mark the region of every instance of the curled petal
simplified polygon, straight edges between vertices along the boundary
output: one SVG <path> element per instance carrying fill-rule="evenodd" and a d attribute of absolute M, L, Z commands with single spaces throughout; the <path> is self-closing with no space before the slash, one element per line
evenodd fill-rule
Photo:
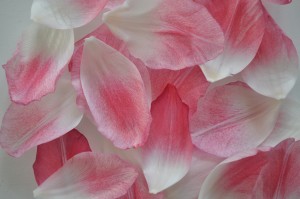
<path fill-rule="evenodd" d="M 201 64 L 216 57 L 223 49 L 223 44 L 224 40 L 223 33 L 218 24 L 205 7 L 192 1 L 162 0 L 127 0 L 124 4 L 104 14 L 103 19 L 113 33 L 121 39 L 126 42 L 128 48 L 131 54 L 137 58 L 141 59 L 148 67 L 159 69 L 163 68 L 170 69 L 181 69 L 190 66 Z"/>
<path fill-rule="evenodd" d="M 74 38 L 72 30 L 58 30 L 49 28 L 43 25 L 32 23 L 23 35 L 13 56 L 4 66 L 8 83 L 9 91 L 12 101 L 22 104 L 27 104 L 35 100 L 40 100 L 45 95 L 54 91 L 56 82 L 64 67 L 68 62 L 72 55 L 74 47 Z"/>

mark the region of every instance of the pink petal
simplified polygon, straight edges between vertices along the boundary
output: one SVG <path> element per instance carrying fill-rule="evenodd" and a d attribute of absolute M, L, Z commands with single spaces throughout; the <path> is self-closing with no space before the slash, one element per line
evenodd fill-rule
<path fill-rule="evenodd" d="M 258 94 L 243 84 L 238 82 L 216 87 L 209 91 L 204 97 L 199 100 L 197 112 L 195 114 L 191 119 L 192 142 L 199 148 L 209 153 L 224 157 L 230 156 L 241 151 L 257 147 L 260 144 L 268 137 L 275 125 L 278 113 L 280 102 L 276 100 Z"/>
<path fill-rule="evenodd" d="M 298 76 L 299 70 L 298 56 L 295 47 L 290 39 L 286 36 L 269 15 L 265 12 L 266 23 L 266 27 L 264 37 L 258 52 L 254 60 L 250 64 L 242 73 L 243 78 L 246 83 L 257 92 L 267 96 L 272 97 L 276 99 L 281 99 L 286 97 L 289 92 L 295 84 Z"/>
<path fill-rule="evenodd" d="M 184 177 L 184 176 L 188 171 L 191 163 L 193 147 L 189 131 L 188 122 L 188 108 L 181 100 L 174 86 L 168 85 L 162 95 L 159 97 L 152 103 L 151 112 L 153 119 L 151 126 L 148 140 L 142 149 L 143 151 L 143 160 L 142 167 L 151 193 L 157 193 L 169 187 L 177 182 Z"/>
<path fill-rule="evenodd" d="M 196 67 L 191 67 L 176 71 L 165 69 L 156 70 L 152 69 L 149 69 L 152 93 L 152 99 L 155 100 L 164 90 L 167 85 L 170 84 L 174 85 L 177 89 L 179 95 L 184 103 L 188 105 L 190 113 L 194 113 L 197 108 L 197 104 L 200 97 L 204 96 L 209 84 L 206 80 L 202 72 L 198 66 L 194 66 Z"/>
<path fill-rule="evenodd" d="M 152 1 L 146 0 L 127 0 L 124 4 L 104 14 L 103 17 L 104 22 L 108 25 L 112 32 L 121 39 L 126 42 L 128 48 L 133 56 L 142 60 L 148 67 L 159 69 L 163 68 L 170 69 L 181 69 L 186 67 L 204 63 L 209 60 L 214 58 L 222 52 L 224 39 L 222 31 L 218 24 L 210 14 L 205 7 L 192 1 L 164 0 L 156 0 Z"/>
<path fill-rule="evenodd" d="M 86 138 L 79 132 L 75 128 L 68 133 L 52 141 L 38 146 L 37 149 L 37 153 L 35 162 L 33 166 L 36 181 L 38 185 L 41 185 L 45 180 L 59 169 L 71 158 L 79 153 L 84 152 L 91 151 L 89 144 Z"/>
<path fill-rule="evenodd" d="M 282 5 L 291 3 L 293 1 L 291 0 L 269 0 L 270 2 L 278 4 L 282 4 Z"/>
<path fill-rule="evenodd" d="M 9 91 L 12 101 L 23 104 L 27 104 L 35 100 L 40 100 L 45 95 L 54 91 L 56 82 L 64 67 L 68 62 L 72 55 L 74 46 L 74 38 L 72 30 L 57 30 L 33 23 L 29 27 L 25 32 L 13 56 L 4 66 L 9 87 Z"/>
<path fill-rule="evenodd" d="M 225 47 L 223 53 L 216 58 L 200 66 L 201 67 L 206 77 L 209 81 L 216 81 L 240 72 L 252 61 L 256 54 L 263 37 L 265 25 L 263 14 L 262 4 L 260 0 L 219 0 L 213 0 L 211 1 L 207 1 L 206 6 L 208 9 L 220 24 L 225 34 Z"/>
<path fill-rule="evenodd" d="M 231 162 L 225 162 L 216 167 L 209 176 L 208 176 L 203 185 L 198 199 L 217 199 L 222 198 L 226 199 L 239 198 L 261 198 L 265 199 L 284 198 L 296 199 L 300 197 L 300 193 L 299 189 L 300 183 L 300 176 L 299 172 L 300 160 L 299 156 L 300 148 L 300 141 L 295 142 L 291 138 L 282 142 L 269 152 L 259 152 L 255 155 Z"/>
<path fill-rule="evenodd" d="M 36 199 L 42 199 L 85 199 L 106 198 L 112 199 L 117 198 L 125 194 L 135 181 L 138 174 L 132 166 L 118 158 L 117 156 L 98 154 L 88 152 L 84 152 L 75 156 L 66 162 L 63 167 L 56 172 L 51 176 L 33 192 Z"/>
<path fill-rule="evenodd" d="M 142 79 L 135 65 L 117 51 L 100 41 L 94 38 L 90 38 L 86 40 L 83 52 L 80 73 L 82 86 L 85 97 L 90 110 L 99 131 L 114 143 L 114 145 L 120 148 L 127 148 L 140 146 L 147 140 L 151 118 L 149 108 L 147 104 L 147 97 Z"/>
<path fill-rule="evenodd" d="M 82 26 L 86 24 L 95 18 L 102 10 L 108 1 L 109 0 L 34 0 L 32 5 L 31 12 L 31 19 L 36 22 L 57 29 L 69 29 L 76 28 Z"/>
<path fill-rule="evenodd" d="M 16 104 L 12 103 L 5 114 L 0 131 L 0 143 L 2 148 L 9 154 L 16 157 L 21 156 L 24 152 L 37 145 L 50 141 L 59 137 L 76 127 L 82 118 L 82 113 L 77 108 L 75 101 L 75 93 L 69 79 L 61 78 L 58 83 L 57 88 L 55 92 L 44 97 L 39 101 L 33 102 L 26 106 Z"/>

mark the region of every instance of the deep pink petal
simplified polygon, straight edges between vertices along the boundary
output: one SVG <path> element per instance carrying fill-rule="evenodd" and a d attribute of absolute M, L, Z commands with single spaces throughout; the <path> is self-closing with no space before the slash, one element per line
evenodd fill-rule
<path fill-rule="evenodd" d="M 37 147 L 37 151 L 35 163 L 33 165 L 34 173 L 36 181 L 38 185 L 42 184 L 46 179 L 54 173 L 66 163 L 69 159 L 78 154 L 82 152 L 91 151 L 89 144 L 86 138 L 79 132 L 75 128 L 66 134 L 48 143 L 42 144 Z"/>
<path fill-rule="evenodd" d="M 148 140 L 142 149 L 143 151 L 143 157 L 142 167 L 151 193 L 157 193 L 169 187 L 179 181 L 188 172 L 192 158 L 193 147 L 190 135 L 188 123 L 188 108 L 181 100 L 174 86 L 168 85 L 160 97 L 152 103 L 151 112 L 153 120 L 151 126 Z"/>
<path fill-rule="evenodd" d="M 80 73 L 81 83 L 86 100 L 92 115 L 100 132 L 112 141 L 117 147 L 124 148 L 136 147 L 142 145 L 147 139 L 151 120 L 150 111 L 147 102 L 147 98 L 144 85 L 141 77 L 135 65 L 117 51 L 104 43 L 94 38 L 90 38 L 86 40 L 83 52 Z"/>
<path fill-rule="evenodd" d="M 31 19 L 38 23 L 43 24 L 56 29 L 70 29 L 85 25 L 97 16 L 102 10 L 108 1 L 109 0 L 34 0 L 32 5 L 31 12 Z"/>
<path fill-rule="evenodd" d="M 268 13 L 265 13 L 266 22 L 266 26 L 264 36 L 262 42 L 255 58 L 250 64 L 242 73 L 243 78 L 246 83 L 257 92 L 267 96 L 279 99 L 285 98 L 289 92 L 295 84 L 298 77 L 299 69 L 298 57 L 296 49 L 293 43 L 282 31 Z"/>
<path fill-rule="evenodd" d="M 33 147 L 57 138 L 68 132 L 77 126 L 82 117 L 82 113 L 77 108 L 75 101 L 75 97 L 76 95 L 72 87 L 70 80 L 62 77 L 59 81 L 55 92 L 44 97 L 39 101 L 33 102 L 25 106 L 12 103 L 5 114 L 0 131 L 0 143 L 2 148 L 9 154 L 17 157 L 22 155 L 26 151 Z"/>
<path fill-rule="evenodd" d="M 126 194 L 126 193 L 135 181 L 138 175 L 137 171 L 132 166 L 118 158 L 118 156 L 98 154 L 90 152 L 83 152 L 68 160 L 61 169 L 60 169 L 51 176 L 34 191 L 35 198 L 40 199 L 67 199 L 82 198 L 86 199 L 105 198 L 114 199 Z"/>
<path fill-rule="evenodd" d="M 57 30 L 33 23 L 28 28 L 23 35 L 13 56 L 4 66 L 8 83 L 9 91 L 12 101 L 23 104 L 27 104 L 32 101 L 41 99 L 45 95 L 54 91 L 56 82 L 64 67 L 68 62 L 72 56 L 74 45 L 74 38 L 72 30 Z"/>
<path fill-rule="evenodd" d="M 156 0 L 152 1 L 144 0 L 127 0 L 124 4 L 104 14 L 103 20 L 109 27 L 113 33 L 121 39 L 126 42 L 128 48 L 133 56 L 140 58 L 148 67 L 159 69 L 163 68 L 170 69 L 181 69 L 186 67 L 204 63 L 209 60 L 214 58 L 222 52 L 224 39 L 222 31 L 218 24 L 205 7 L 192 1 L 164 0 Z"/>
<path fill-rule="evenodd" d="M 201 67 L 206 77 L 209 81 L 216 81 L 240 72 L 252 61 L 256 54 L 263 37 L 265 25 L 265 21 L 264 21 L 262 5 L 260 0 L 218 0 L 212 0 L 205 4 L 208 9 L 220 24 L 225 34 L 225 45 L 223 53 L 216 58 L 200 66 Z"/>
<path fill-rule="evenodd" d="M 199 148 L 207 152 L 223 157 L 227 157 L 241 151 L 256 147 L 264 141 L 270 134 L 275 125 L 278 113 L 280 102 L 271 98 L 266 97 L 256 93 L 244 84 L 238 82 L 216 87 L 207 92 L 205 96 L 199 100 L 197 112 L 195 114 L 191 119 L 192 142 Z"/>
<path fill-rule="evenodd" d="M 291 139 L 287 139 L 269 151 L 265 152 L 260 151 L 255 155 L 231 162 L 225 162 L 216 167 L 209 176 L 208 176 L 203 185 L 198 199 L 217 199 L 222 198 L 226 199 L 239 198 L 262 198 L 266 199 L 283 198 L 288 198 L 295 199 L 300 197 L 300 193 L 299 189 L 300 183 L 300 176 L 299 172 L 300 160 L 299 156 L 300 148 L 300 142 Z"/>

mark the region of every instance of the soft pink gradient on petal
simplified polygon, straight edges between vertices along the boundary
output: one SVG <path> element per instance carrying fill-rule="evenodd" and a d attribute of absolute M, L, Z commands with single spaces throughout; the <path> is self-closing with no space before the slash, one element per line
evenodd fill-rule
<path fill-rule="evenodd" d="M 35 198 L 40 199 L 67 199 L 82 198 L 86 199 L 105 198 L 114 199 L 126 194 L 126 193 L 135 181 L 138 175 L 137 171 L 129 164 L 120 159 L 116 156 L 89 152 L 84 152 L 74 156 L 65 163 L 63 167 L 56 172 L 51 176 L 34 191 Z"/>
<path fill-rule="evenodd" d="M 114 143 L 114 145 L 120 148 L 126 148 L 137 147 L 143 144 L 147 140 L 151 119 L 150 111 L 148 106 L 146 93 L 142 79 L 135 65 L 117 51 L 95 38 L 90 38 L 86 40 L 83 52 L 80 72 L 80 76 L 83 90 L 88 105 L 99 131 Z"/>
<path fill-rule="evenodd" d="M 204 6 L 192 1 L 164 0 L 155 0 L 151 1 L 145 0 L 127 0 L 124 4 L 104 14 L 103 17 L 104 22 L 108 25 L 112 32 L 126 43 L 129 50 L 132 55 L 142 60 L 148 66 L 154 69 L 181 69 L 186 67 L 204 63 L 209 60 L 214 58 L 222 52 L 224 39 L 223 33 L 220 27 Z"/>
<path fill-rule="evenodd" d="M 33 165 L 34 174 L 37 184 L 40 185 L 50 176 L 54 173 L 66 163 L 69 159 L 78 154 L 82 152 L 86 152 L 91 151 L 89 144 L 87 140 L 80 132 L 74 129 L 66 134 L 52 141 L 38 146 L 37 149 L 36 159 Z"/>
<path fill-rule="evenodd" d="M 74 46 L 74 38 L 72 30 L 55 30 L 42 25 L 32 23 L 24 33 L 13 56 L 4 66 L 8 83 L 11 100 L 17 103 L 23 104 L 27 104 L 35 100 L 40 100 L 45 95 L 54 91 L 56 82 L 64 67 L 69 61 L 72 55 Z"/>
<path fill-rule="evenodd" d="M 247 157 L 231 162 L 225 162 L 216 167 L 206 179 L 201 189 L 199 199 L 217 199 L 222 198 L 226 199 L 239 198 L 254 198 L 261 199 L 286 198 L 295 199 L 300 197 L 300 193 L 299 189 L 300 183 L 300 176 L 299 172 L 300 160 L 299 156 L 300 148 L 300 141 L 295 142 L 292 138 L 285 140 L 269 151 L 264 152 L 259 150 L 254 156 Z"/>
<path fill-rule="evenodd" d="M 84 25 L 93 20 L 102 10 L 105 6 L 108 0 L 33 0 L 31 11 L 31 19 L 36 22 L 56 29 L 70 29 L 79 27 Z"/>
<path fill-rule="evenodd" d="M 0 143 L 2 148 L 9 154 L 13 156 L 18 157 L 31 148 L 38 145 L 52 140 L 63 135 L 76 127 L 82 118 L 82 114 L 78 109 L 75 102 L 76 94 L 72 87 L 70 79 L 62 77 L 59 81 L 55 92 L 44 97 L 39 101 L 33 102 L 26 106 L 13 103 L 10 106 L 4 116 L 0 132 Z"/>
<path fill-rule="evenodd" d="M 256 147 L 264 141 L 271 133 L 275 125 L 280 105 L 280 101 L 260 95 L 252 90 L 244 84 L 239 82 L 238 82 L 216 87 L 207 92 L 205 96 L 199 100 L 197 112 L 192 116 L 191 121 L 190 128 L 192 132 L 192 138 L 193 142 L 198 148 L 210 153 L 223 157 L 227 157 L 239 152 Z"/>
<path fill-rule="evenodd" d="M 142 149 L 143 157 L 142 167 L 151 193 L 157 193 L 169 187 L 177 182 L 184 177 L 184 176 L 189 170 L 192 158 L 193 147 L 188 126 L 188 107 L 181 100 L 175 87 L 171 85 L 168 85 L 160 97 L 159 97 L 152 103 L 151 112 L 153 120 L 151 126 L 148 140 Z"/>

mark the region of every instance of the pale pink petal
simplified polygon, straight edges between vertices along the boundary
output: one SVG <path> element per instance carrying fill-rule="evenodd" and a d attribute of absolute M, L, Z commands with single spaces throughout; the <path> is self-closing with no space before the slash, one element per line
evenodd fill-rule
<path fill-rule="evenodd" d="M 138 70 L 136 69 L 135 65 L 117 51 L 104 43 L 92 37 L 86 40 L 83 52 L 80 73 L 82 87 L 88 105 L 99 131 L 114 143 L 114 145 L 120 148 L 127 148 L 140 146 L 147 140 L 151 120 L 150 111 L 147 102 L 147 98 L 143 82 Z"/>
<path fill-rule="evenodd" d="M 90 152 L 83 152 L 75 156 L 66 162 L 63 167 L 56 172 L 51 176 L 34 191 L 35 198 L 40 199 L 94 199 L 103 198 L 112 199 L 117 198 L 125 194 L 135 181 L 138 175 L 136 171 L 132 166 L 118 158 L 117 156 L 98 154 Z"/>
<path fill-rule="evenodd" d="M 31 19 L 36 22 L 57 29 L 70 29 L 82 26 L 86 24 L 95 18 L 102 10 L 108 1 L 109 0 L 33 0 L 31 11 Z"/>
<path fill-rule="evenodd" d="M 253 61 L 250 64 L 242 73 L 243 78 L 246 83 L 257 92 L 267 96 L 272 97 L 276 99 L 281 99 L 286 97 L 289 92 L 295 84 L 298 76 L 299 70 L 298 57 L 297 52 L 293 43 L 282 31 L 271 17 L 265 12 L 266 24 L 265 33 L 261 44 L 257 54 Z"/>
<path fill-rule="evenodd" d="M 36 159 L 33 165 L 33 168 L 36 181 L 38 185 L 42 184 L 45 180 L 59 169 L 71 158 L 79 153 L 84 152 L 91 151 L 89 144 L 86 138 L 79 132 L 75 128 L 66 134 L 52 141 L 38 146 L 37 149 Z"/>
<path fill-rule="evenodd" d="M 300 176 L 299 172 L 300 160 L 299 156 L 300 148 L 300 142 L 289 139 L 282 142 L 274 148 L 266 152 L 259 151 L 255 155 L 231 162 L 226 161 L 217 166 L 207 178 L 202 186 L 199 199 L 216 199 L 223 198 L 221 199 L 243 198 L 247 199 L 254 198 L 272 199 L 277 198 L 295 199 L 300 197 L 300 193 L 299 189 L 300 183 Z"/>
<path fill-rule="evenodd" d="M 192 1 L 164 0 L 128 0 L 123 4 L 108 12 L 103 15 L 103 20 L 109 27 L 113 33 L 121 39 L 126 42 L 128 48 L 131 54 L 137 58 L 141 59 L 148 67 L 159 69 L 163 68 L 170 69 L 181 69 L 186 67 L 204 63 L 209 60 L 214 58 L 222 52 L 224 37 L 221 28 L 205 7 Z"/>
<path fill-rule="evenodd" d="M 191 162 L 191 167 L 186 175 L 181 180 L 171 187 L 164 191 L 166 198 L 171 199 L 181 199 L 185 198 L 190 199 L 197 199 L 201 188 L 201 186 L 205 179 L 214 167 L 218 165 L 223 159 L 213 155 L 204 152 L 197 149 L 195 149 L 193 155 L 192 164 Z"/>
<path fill-rule="evenodd" d="M 282 5 L 291 3 L 293 1 L 291 0 L 269 0 L 270 2 L 278 4 L 282 4 Z"/>
<path fill-rule="evenodd" d="M 170 84 L 174 85 L 177 89 L 179 95 L 184 103 L 188 105 L 190 113 L 194 113 L 196 111 L 199 98 L 203 96 L 208 88 L 209 84 L 206 80 L 201 70 L 198 66 L 194 66 L 196 67 L 191 67 L 175 71 L 167 69 L 149 69 L 150 78 L 152 94 L 152 100 L 154 100 L 160 95 L 161 95 L 167 85 Z"/>
<path fill-rule="evenodd" d="M 152 103 L 151 112 L 153 120 L 150 129 L 149 137 L 142 149 L 143 153 L 142 158 L 143 158 L 142 167 L 151 193 L 157 193 L 171 186 L 183 178 L 188 171 L 191 163 L 192 157 L 193 147 L 190 135 L 188 123 L 188 108 L 181 100 L 174 86 L 168 85 L 162 95 L 159 97 Z"/>
<path fill-rule="evenodd" d="M 265 25 L 263 14 L 262 4 L 260 0 L 218 0 L 213 0 L 211 1 L 207 1 L 206 6 L 213 16 L 220 24 L 225 34 L 225 45 L 223 53 L 216 58 L 200 66 L 201 67 L 208 81 L 216 81 L 240 72 L 252 61 L 256 54 L 263 37 Z"/>
<path fill-rule="evenodd" d="M 70 79 L 62 78 L 59 81 L 55 92 L 44 97 L 39 101 L 33 102 L 26 106 L 16 104 L 12 103 L 5 114 L 0 131 L 0 143 L 2 148 L 9 154 L 16 157 L 21 156 L 26 151 L 35 146 L 52 140 L 61 136 L 76 127 L 82 118 L 82 114 L 78 109 L 75 102 L 76 95 L 72 87 Z"/>
<path fill-rule="evenodd" d="M 191 127 L 193 143 L 199 148 L 209 153 L 224 157 L 227 157 L 241 151 L 256 147 L 264 141 L 270 134 L 275 125 L 280 104 L 280 101 L 270 98 L 258 94 L 242 83 L 238 82 L 212 88 L 204 97 L 199 100 L 197 112 L 192 116 L 190 127 Z"/>
<path fill-rule="evenodd" d="M 12 58 L 4 66 L 9 87 L 9 91 L 12 101 L 23 104 L 27 104 L 32 101 L 37 100 L 49 93 L 54 91 L 56 81 L 63 69 L 70 59 L 72 55 L 74 47 L 74 38 L 72 30 L 57 30 L 33 23 L 28 28 L 24 33 Z"/>

